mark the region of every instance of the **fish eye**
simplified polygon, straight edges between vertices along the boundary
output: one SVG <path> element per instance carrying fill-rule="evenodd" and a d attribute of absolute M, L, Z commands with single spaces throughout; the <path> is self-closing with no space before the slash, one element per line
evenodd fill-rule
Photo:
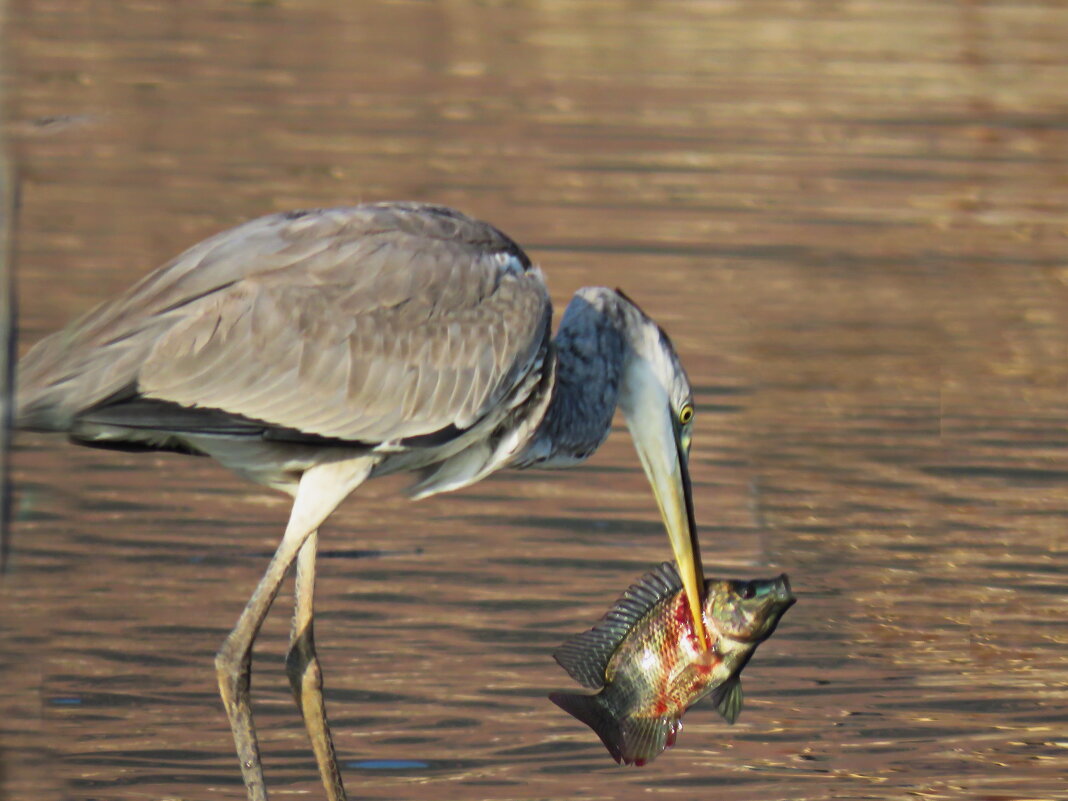
<path fill-rule="evenodd" d="M 750 582 L 744 582 L 741 587 L 741 597 L 746 600 L 752 599 L 757 594 L 754 585 Z"/>
<path fill-rule="evenodd" d="M 694 409 L 691 404 L 687 403 L 680 409 L 678 417 L 680 424 L 687 425 L 694 418 Z"/>

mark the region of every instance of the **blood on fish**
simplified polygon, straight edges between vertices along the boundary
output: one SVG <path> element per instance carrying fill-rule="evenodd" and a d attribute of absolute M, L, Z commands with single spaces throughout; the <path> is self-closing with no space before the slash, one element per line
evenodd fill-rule
<path fill-rule="evenodd" d="M 692 638 L 693 632 L 693 621 L 685 591 L 682 591 L 677 597 L 673 616 L 676 624 L 682 628 L 683 632 L 689 634 Z"/>
<path fill-rule="evenodd" d="M 666 562 L 635 583 L 593 629 L 572 639 L 555 653 L 557 660 L 576 679 L 597 694 L 555 693 L 549 696 L 556 704 L 594 730 L 618 763 L 644 765 L 678 740 L 682 715 L 698 700 L 713 692 L 717 711 L 732 724 L 742 705 L 738 675 L 759 643 L 770 635 L 782 614 L 794 601 L 786 577 L 745 582 L 744 589 L 759 588 L 742 595 L 735 580 L 715 579 L 706 581 L 706 596 L 702 608 L 707 638 L 697 635 L 692 614 L 675 567 Z"/>
<path fill-rule="evenodd" d="M 673 615 L 675 624 L 681 628 L 682 636 L 688 639 L 695 652 L 700 653 L 709 649 L 709 644 L 705 637 L 709 636 L 706 628 L 705 636 L 699 639 L 694 629 L 693 619 L 686 594 L 683 590 L 677 597 Z"/>

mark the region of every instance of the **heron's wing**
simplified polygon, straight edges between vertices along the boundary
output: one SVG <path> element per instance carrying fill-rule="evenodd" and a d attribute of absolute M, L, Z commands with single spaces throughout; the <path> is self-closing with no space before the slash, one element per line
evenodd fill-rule
<path fill-rule="evenodd" d="M 449 250 L 438 245 L 421 253 L 407 253 L 406 271 L 427 271 L 399 295 L 380 285 L 355 289 L 345 285 L 311 287 L 248 281 L 224 292 L 199 315 L 175 327 L 158 343 L 139 374 L 139 390 L 144 397 L 225 411 L 305 433 L 351 441 L 382 442 L 431 433 L 447 427 L 468 428 L 505 395 L 531 365 L 547 330 L 546 303 L 528 277 L 498 273 L 497 265 L 487 260 L 458 264 Z"/>
<path fill-rule="evenodd" d="M 67 337 L 72 341 L 96 340 L 97 351 L 140 340 L 148 341 L 125 385 L 120 376 L 105 382 L 113 393 L 124 385 L 134 389 L 133 396 L 235 415 L 282 429 L 349 441 L 382 442 L 470 426 L 521 380 L 547 342 L 551 309 L 541 276 L 518 247 L 496 229 L 447 209 L 406 204 L 379 205 L 263 218 L 201 244 L 145 280 L 124 297 L 84 319 Z M 121 410 L 112 408 L 108 422 Z"/>

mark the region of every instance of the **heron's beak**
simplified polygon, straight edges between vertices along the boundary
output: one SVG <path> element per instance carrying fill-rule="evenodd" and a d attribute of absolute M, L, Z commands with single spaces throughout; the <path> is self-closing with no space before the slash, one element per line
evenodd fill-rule
<path fill-rule="evenodd" d="M 642 464 L 654 492 L 667 532 L 692 615 L 696 638 L 706 648 L 709 643 L 704 627 L 701 612 L 705 585 L 697 535 L 687 457 L 687 449 L 682 442 L 665 396 L 661 398 L 648 398 L 647 403 L 623 404 L 626 419 Z"/>

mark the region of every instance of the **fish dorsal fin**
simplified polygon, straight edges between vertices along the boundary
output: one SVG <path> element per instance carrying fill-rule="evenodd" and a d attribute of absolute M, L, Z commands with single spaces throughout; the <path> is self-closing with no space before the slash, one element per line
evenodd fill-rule
<path fill-rule="evenodd" d="M 590 630 L 574 637 L 562 645 L 554 654 L 554 658 L 577 682 L 590 689 L 598 689 L 604 686 L 606 669 L 613 654 L 632 629 L 659 601 L 680 591 L 682 586 L 673 562 L 664 562 L 645 575 L 625 591 L 604 617 Z"/>
<path fill-rule="evenodd" d="M 743 704 L 743 694 L 740 676 L 736 674 L 712 691 L 711 700 L 717 711 L 729 725 L 733 725 L 740 714 Z"/>

